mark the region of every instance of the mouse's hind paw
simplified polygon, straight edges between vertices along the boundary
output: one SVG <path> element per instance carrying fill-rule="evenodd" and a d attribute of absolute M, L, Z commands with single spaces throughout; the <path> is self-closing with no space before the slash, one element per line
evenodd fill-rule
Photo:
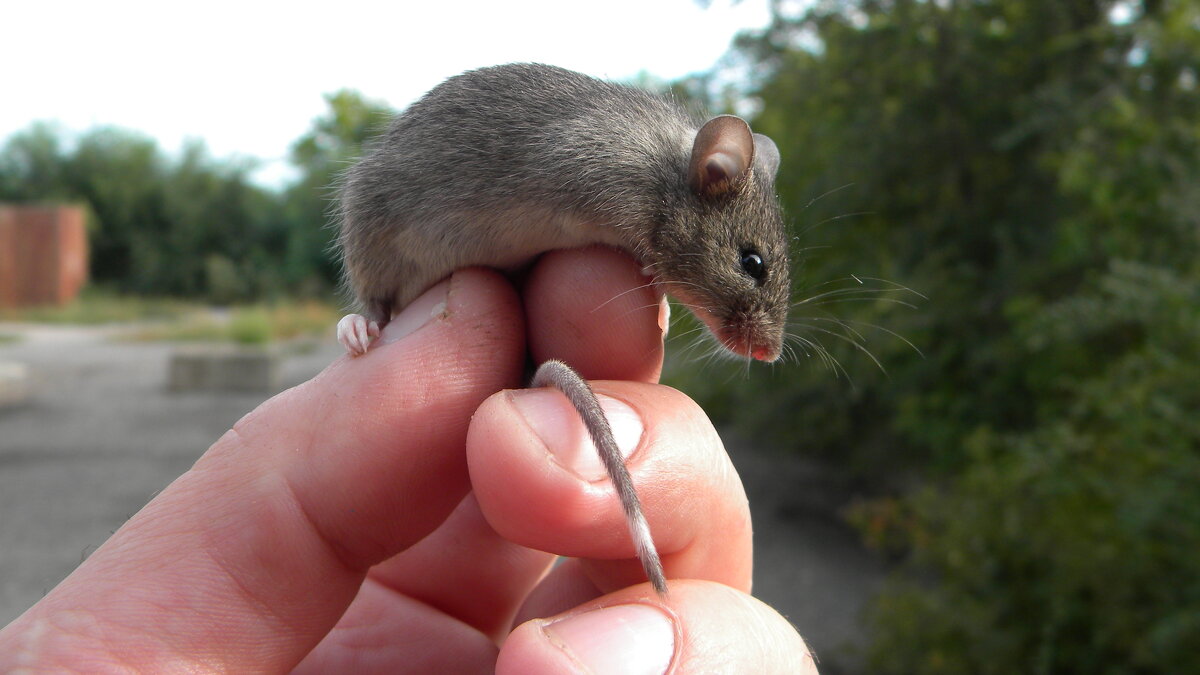
<path fill-rule="evenodd" d="M 364 354 L 373 340 L 379 336 L 380 328 L 377 322 L 367 320 L 363 315 L 351 314 L 342 318 L 337 325 L 337 337 L 340 344 L 346 349 L 348 354 L 353 357 Z"/>

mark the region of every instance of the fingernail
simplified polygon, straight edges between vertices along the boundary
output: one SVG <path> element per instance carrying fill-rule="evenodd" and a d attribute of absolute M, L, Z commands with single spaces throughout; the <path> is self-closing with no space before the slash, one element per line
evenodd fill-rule
<path fill-rule="evenodd" d="M 665 295 L 660 298 L 660 305 L 658 319 L 658 324 L 662 333 L 664 340 L 668 335 L 670 324 L 671 307 Z"/>
<path fill-rule="evenodd" d="M 672 661 L 675 649 L 675 632 L 672 620 L 664 611 L 648 605 L 631 604 L 607 607 L 575 615 L 544 625 L 542 629 L 552 643 L 590 671 L 597 674 L 658 675 L 666 672 Z"/>
<path fill-rule="evenodd" d="M 598 453 L 578 413 L 562 393 L 551 389 L 510 391 L 511 400 L 534 432 L 552 454 L 557 462 L 585 480 L 594 481 L 605 479 L 607 475 Z M 597 398 L 612 429 L 614 438 L 623 458 L 628 458 L 637 448 L 643 433 L 643 424 L 636 411 L 624 402 L 598 393 Z"/>
<path fill-rule="evenodd" d="M 411 303 L 398 315 L 391 320 L 383 330 L 380 337 L 380 342 L 386 344 L 395 342 L 413 333 L 436 318 L 444 316 L 446 312 L 446 304 L 451 281 L 447 279 L 433 286 Z"/>

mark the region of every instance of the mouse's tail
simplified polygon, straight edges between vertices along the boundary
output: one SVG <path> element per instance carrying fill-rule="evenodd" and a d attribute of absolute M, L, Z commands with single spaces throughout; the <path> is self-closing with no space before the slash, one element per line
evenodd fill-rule
<path fill-rule="evenodd" d="M 620 499 L 638 557 L 652 586 L 659 595 L 666 595 L 667 587 L 663 568 L 630 476 L 614 438 L 609 424 L 590 386 L 571 368 L 561 361 L 552 360 L 544 363 L 538 368 L 531 383 L 532 387 L 554 386 L 565 395 L 581 416 Z"/>

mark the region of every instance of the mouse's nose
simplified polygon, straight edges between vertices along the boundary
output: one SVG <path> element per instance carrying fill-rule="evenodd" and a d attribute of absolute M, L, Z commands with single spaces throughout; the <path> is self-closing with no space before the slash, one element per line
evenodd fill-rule
<path fill-rule="evenodd" d="M 779 355 L 778 351 L 770 346 L 760 345 L 754 347 L 751 352 L 752 357 L 757 360 L 767 362 L 772 362 L 778 359 Z"/>

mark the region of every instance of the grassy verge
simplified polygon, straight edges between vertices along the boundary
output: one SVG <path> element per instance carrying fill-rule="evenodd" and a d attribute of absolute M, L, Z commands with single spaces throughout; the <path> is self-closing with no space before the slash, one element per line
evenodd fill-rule
<path fill-rule="evenodd" d="M 290 300 L 217 309 L 196 302 L 165 298 L 150 298 L 120 295 L 100 289 L 88 289 L 73 303 L 64 307 L 46 307 L 11 309 L 0 309 L 0 322 L 94 325 L 124 323 L 135 324 L 122 338 L 127 340 L 216 341 L 250 344 L 262 344 L 301 337 L 329 334 L 339 317 L 339 310 L 331 303 L 308 300 Z M 0 342 L 15 340 L 16 336 L 0 335 Z"/>
<path fill-rule="evenodd" d="M 0 321 L 39 323 L 96 325 L 101 324 L 145 320 L 177 318 L 190 310 L 194 310 L 197 305 L 182 300 L 166 298 L 149 298 L 121 295 L 102 289 L 87 288 L 72 304 L 61 307 L 0 308 Z"/>
<path fill-rule="evenodd" d="M 264 344 L 304 337 L 330 334 L 339 316 L 338 310 L 332 305 L 314 301 L 286 301 L 265 305 L 238 306 L 226 312 L 217 312 L 205 309 L 189 313 L 175 320 L 147 325 L 128 334 L 127 339 L 149 341 L 155 340 L 184 341 L 218 341 L 245 344 Z"/>

